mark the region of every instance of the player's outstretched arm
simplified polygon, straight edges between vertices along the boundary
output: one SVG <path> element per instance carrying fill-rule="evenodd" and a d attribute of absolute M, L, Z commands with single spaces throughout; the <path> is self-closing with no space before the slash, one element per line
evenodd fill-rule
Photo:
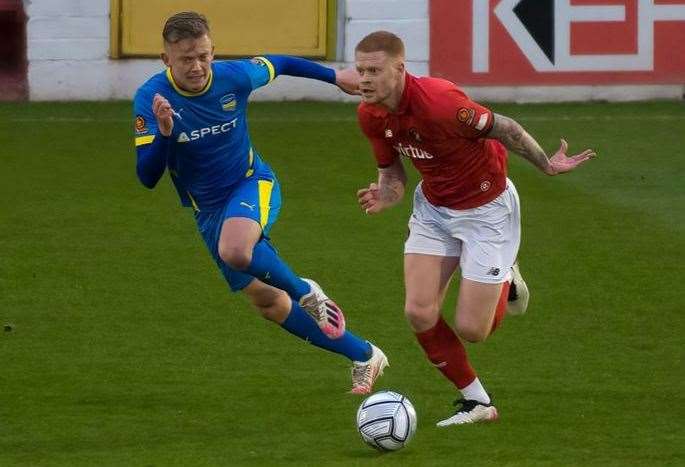
<path fill-rule="evenodd" d="M 399 202 L 403 198 L 407 180 L 406 173 L 401 161 L 398 157 L 390 166 L 378 169 L 379 174 L 377 183 L 372 183 L 366 188 L 360 189 L 357 193 L 358 201 L 362 209 L 368 214 L 376 214 L 385 209 L 393 206 Z"/>
<path fill-rule="evenodd" d="M 523 157 L 548 175 L 556 175 L 570 171 L 596 155 L 594 151 L 589 149 L 575 155 L 567 156 L 568 143 L 562 139 L 560 148 L 550 159 L 534 138 L 516 121 L 503 115 L 493 114 L 494 121 L 493 126 L 487 137 L 498 140 L 510 150 Z"/>
<path fill-rule="evenodd" d="M 359 94 L 359 75 L 354 68 L 349 68 L 341 70 L 335 70 L 306 59 L 284 55 L 267 55 L 266 57 L 273 66 L 275 75 L 285 75 L 315 79 L 337 85 L 343 91 L 350 94 Z"/>

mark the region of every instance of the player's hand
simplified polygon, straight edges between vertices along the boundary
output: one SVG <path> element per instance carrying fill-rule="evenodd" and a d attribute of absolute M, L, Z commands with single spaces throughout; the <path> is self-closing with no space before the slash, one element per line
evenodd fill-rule
<path fill-rule="evenodd" d="M 376 214 L 384 209 L 385 207 L 383 203 L 380 199 L 378 187 L 377 183 L 371 183 L 369 187 L 358 190 L 357 195 L 359 204 L 366 214 Z"/>
<path fill-rule="evenodd" d="M 155 94 L 153 100 L 152 109 L 157 121 L 160 134 L 167 137 L 170 136 L 173 128 L 173 116 L 174 112 L 168 100 L 159 94 Z"/>
<path fill-rule="evenodd" d="M 563 139 L 561 139 L 561 147 L 550 159 L 548 168 L 544 171 L 549 175 L 556 175 L 571 171 L 586 161 L 596 156 L 596 154 L 592 149 L 587 149 L 581 153 L 567 157 L 568 143 Z"/>
<path fill-rule="evenodd" d="M 346 68 L 341 70 L 336 70 L 336 84 L 340 89 L 349 94 L 356 95 L 362 94 L 359 89 L 359 85 L 361 77 L 355 68 Z"/>

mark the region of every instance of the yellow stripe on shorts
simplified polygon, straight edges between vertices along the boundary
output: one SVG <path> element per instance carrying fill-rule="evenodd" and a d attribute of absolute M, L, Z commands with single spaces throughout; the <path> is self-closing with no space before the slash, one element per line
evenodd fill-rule
<path fill-rule="evenodd" d="M 260 215 L 260 224 L 263 229 L 265 227 L 268 221 L 270 209 L 270 200 L 273 187 L 273 181 L 265 180 L 258 180 L 259 203 Z"/>

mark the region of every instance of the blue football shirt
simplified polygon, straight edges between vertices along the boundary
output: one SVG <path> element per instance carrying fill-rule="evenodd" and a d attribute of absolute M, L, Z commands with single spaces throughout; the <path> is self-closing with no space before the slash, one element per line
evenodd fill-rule
<path fill-rule="evenodd" d="M 192 206 L 196 209 L 214 208 L 223 204 L 238 181 L 252 174 L 262 163 L 252 147 L 248 131 L 247 112 L 248 97 L 252 91 L 274 80 L 275 72 L 272 63 L 264 57 L 258 57 L 251 60 L 216 61 L 212 63 L 210 79 L 204 89 L 195 93 L 184 91 L 174 81 L 170 69 L 156 74 L 139 88 L 134 99 L 135 127 L 135 144 L 139 153 L 156 138 L 161 138 L 152 109 L 153 96 L 158 93 L 167 99 L 175 112 L 173 131 L 169 138 L 167 167 L 184 206 Z"/>

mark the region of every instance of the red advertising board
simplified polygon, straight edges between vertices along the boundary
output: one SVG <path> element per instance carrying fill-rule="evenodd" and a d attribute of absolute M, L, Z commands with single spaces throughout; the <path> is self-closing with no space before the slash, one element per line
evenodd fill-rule
<path fill-rule="evenodd" d="M 685 84 L 685 0 L 430 0 L 430 72 L 432 76 L 442 77 L 463 85 L 527 85 L 658 84 Z"/>

